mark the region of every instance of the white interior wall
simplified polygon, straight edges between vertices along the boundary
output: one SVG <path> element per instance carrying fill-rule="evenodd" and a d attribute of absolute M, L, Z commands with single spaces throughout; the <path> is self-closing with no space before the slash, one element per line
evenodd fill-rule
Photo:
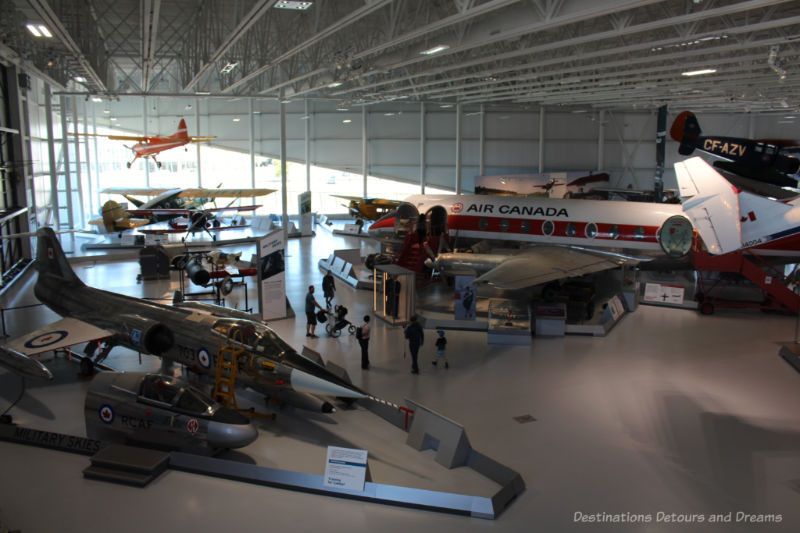
<path fill-rule="evenodd" d="M 603 170 L 610 174 L 612 186 L 651 189 L 655 165 L 656 110 L 628 111 L 606 111 L 602 119 L 599 112 L 576 113 L 555 109 L 545 109 L 543 171 L 598 171 L 601 128 Z M 245 98 L 221 98 L 184 97 L 149 97 L 143 106 L 141 98 L 122 98 L 118 101 L 95 104 L 99 125 L 107 125 L 110 115 L 116 116 L 118 127 L 132 131 L 142 131 L 142 113 L 146 108 L 148 134 L 168 134 L 174 132 L 180 117 L 186 118 L 190 135 L 216 135 L 213 145 L 249 152 L 249 100 Z M 482 149 L 486 174 L 539 172 L 539 110 L 526 107 L 487 108 L 482 115 L 476 106 L 464 106 L 461 120 L 462 183 L 465 191 L 472 190 L 475 176 L 480 173 L 480 158 Z M 312 164 L 362 174 L 361 107 L 353 107 L 345 111 L 337 110 L 334 102 L 312 101 L 306 116 L 304 101 L 287 103 L 286 135 L 288 159 L 304 163 L 306 121 L 310 122 L 310 157 Z M 397 101 L 367 107 L 368 165 L 370 175 L 413 183 L 420 182 L 420 104 Z M 427 104 L 424 117 L 425 154 L 424 171 L 427 185 L 447 189 L 454 188 L 456 161 L 456 107 L 442 108 L 436 104 Z M 775 115 L 766 116 L 703 114 L 698 117 L 704 132 L 719 135 L 769 137 L 799 137 L 796 124 Z M 280 145 L 280 104 L 273 100 L 255 99 L 255 148 L 257 155 L 278 158 Z M 677 143 L 668 138 L 665 188 L 675 188 L 673 163 L 683 158 L 677 152 Z M 676 110 L 668 115 L 668 128 L 680 110 Z M 483 148 L 479 142 L 482 123 L 485 133 Z M 102 113 L 103 108 L 112 108 L 112 113 Z M 199 109 L 199 129 L 196 118 Z"/>

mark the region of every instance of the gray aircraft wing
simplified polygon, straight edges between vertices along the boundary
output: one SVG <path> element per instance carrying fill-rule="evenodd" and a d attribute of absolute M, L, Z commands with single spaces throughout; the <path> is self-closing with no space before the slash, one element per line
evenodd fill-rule
<path fill-rule="evenodd" d="M 510 256 L 492 269 L 475 279 L 475 284 L 484 283 L 503 289 L 519 289 L 565 278 L 579 276 L 590 273 L 615 268 L 634 259 L 619 256 L 600 254 L 580 249 L 546 245 L 531 248 Z"/>
<path fill-rule="evenodd" d="M 52 375 L 46 367 L 31 357 L 47 351 L 60 349 L 90 341 L 102 339 L 111 336 L 112 332 L 99 328 L 73 318 L 64 318 L 56 322 L 31 332 L 15 339 L 0 348 L 0 365 L 27 376 L 48 379 L 52 379 Z"/>

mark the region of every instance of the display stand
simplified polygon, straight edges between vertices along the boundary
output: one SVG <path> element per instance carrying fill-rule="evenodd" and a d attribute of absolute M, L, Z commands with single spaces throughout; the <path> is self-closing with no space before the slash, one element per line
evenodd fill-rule
<path fill-rule="evenodd" d="M 415 272 L 393 264 L 387 265 L 377 265 L 374 270 L 373 281 L 373 312 L 379 318 L 393 325 L 400 325 L 408 323 L 415 311 L 414 307 L 415 295 Z"/>
<path fill-rule="evenodd" d="M 487 342 L 493 344 L 528 345 L 531 343 L 530 312 L 525 304 L 505 299 L 491 299 L 489 305 L 488 335 Z M 539 326 L 537 321 L 537 331 Z"/>
<path fill-rule="evenodd" d="M 566 306 L 564 303 L 555 303 L 547 305 L 540 305 L 535 308 L 535 332 L 537 336 L 564 336 L 566 333 L 566 317 L 567 319 Z"/>

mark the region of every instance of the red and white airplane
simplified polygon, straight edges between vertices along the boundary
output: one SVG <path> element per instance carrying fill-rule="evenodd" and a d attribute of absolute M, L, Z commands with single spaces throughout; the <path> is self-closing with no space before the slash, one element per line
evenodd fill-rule
<path fill-rule="evenodd" d="M 672 204 L 584 200 L 503 197 L 480 195 L 419 195 L 410 197 L 396 211 L 373 223 L 368 233 L 376 238 L 395 241 L 410 232 L 423 230 L 418 225 L 420 214 L 425 215 L 425 231 L 428 236 L 441 236 L 436 245 L 438 251 L 428 250 L 429 265 L 440 271 L 471 269 L 481 275 L 474 282 L 490 284 L 499 288 L 516 289 L 612 268 L 666 257 L 677 258 L 686 256 L 692 248 L 696 230 L 711 255 L 723 254 L 745 248 L 757 249 L 760 255 L 800 256 L 800 201 L 783 203 L 736 189 L 701 158 L 693 158 L 675 165 L 682 205 Z M 447 242 L 461 244 L 464 240 L 494 242 L 505 246 L 501 253 L 474 253 L 446 252 Z"/>
<path fill-rule="evenodd" d="M 186 145 L 190 143 L 208 142 L 217 136 L 207 136 L 203 137 L 195 136 L 189 136 L 187 133 L 187 128 L 185 120 L 181 119 L 178 127 L 178 131 L 172 135 L 166 136 L 136 136 L 114 135 L 107 135 L 84 133 L 68 133 L 74 136 L 88 136 L 105 137 L 111 140 L 136 141 L 138 143 L 129 147 L 134 153 L 134 159 L 126 164 L 128 168 L 139 158 L 152 158 L 160 169 L 161 163 L 156 160 L 155 155 L 160 153 L 166 150 Z"/>

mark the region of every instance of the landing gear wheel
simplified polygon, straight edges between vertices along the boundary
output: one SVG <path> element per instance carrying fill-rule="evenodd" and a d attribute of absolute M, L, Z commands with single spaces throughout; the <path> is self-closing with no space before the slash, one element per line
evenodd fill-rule
<path fill-rule="evenodd" d="M 705 301 L 700 305 L 700 313 L 704 315 L 710 315 L 714 313 L 714 306 L 711 302 Z"/>
<path fill-rule="evenodd" d="M 351 323 L 348 327 L 348 333 L 351 335 L 355 334 L 356 328 L 356 326 L 352 324 Z"/>
<path fill-rule="evenodd" d="M 127 168 L 131 168 L 131 162 L 128 162 L 127 164 Z"/>
<path fill-rule="evenodd" d="M 156 164 L 157 162 L 157 167 L 160 169 L 162 167 L 162 163 L 157 161 Z"/>
<path fill-rule="evenodd" d="M 704 302 L 705 298 L 705 294 L 701 292 L 699 292 L 695 294 L 694 299 L 696 302 L 700 303 Z"/>
<path fill-rule="evenodd" d="M 94 371 L 94 363 L 90 358 L 86 357 L 81 360 L 80 365 L 80 371 L 81 375 L 88 376 L 93 375 Z"/>

